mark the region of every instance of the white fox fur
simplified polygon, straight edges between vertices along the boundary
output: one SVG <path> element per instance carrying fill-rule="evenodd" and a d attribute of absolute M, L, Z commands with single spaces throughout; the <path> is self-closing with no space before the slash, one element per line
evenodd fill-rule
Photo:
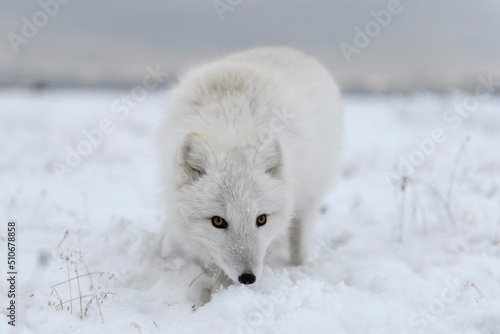
<path fill-rule="evenodd" d="M 318 62 L 298 51 L 283 46 L 254 49 L 230 55 L 191 70 L 182 77 L 179 84 L 172 90 L 167 102 L 167 115 L 160 131 L 160 140 L 166 196 L 168 228 L 175 231 L 208 265 L 214 264 L 221 271 L 217 284 L 235 282 L 243 273 L 253 273 L 257 280 L 262 273 L 266 253 L 273 240 L 289 236 L 292 264 L 301 264 L 305 258 L 308 232 L 317 218 L 323 196 L 331 184 L 335 171 L 341 136 L 341 108 L 338 88 L 329 74 Z M 215 216 L 223 217 L 228 225 L 226 229 L 215 228 L 210 220 Z M 267 224 L 258 227 L 255 219 L 262 214 L 267 214 Z"/>

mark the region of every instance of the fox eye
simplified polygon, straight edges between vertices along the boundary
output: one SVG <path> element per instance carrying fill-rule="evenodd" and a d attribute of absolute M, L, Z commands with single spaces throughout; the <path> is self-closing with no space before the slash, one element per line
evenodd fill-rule
<path fill-rule="evenodd" d="M 213 216 L 211 220 L 214 227 L 219 228 L 227 228 L 228 225 L 226 221 L 222 218 L 218 216 Z"/>
<path fill-rule="evenodd" d="M 256 223 L 258 227 L 265 225 L 267 221 L 267 215 L 265 214 L 258 216 L 256 220 Z"/>

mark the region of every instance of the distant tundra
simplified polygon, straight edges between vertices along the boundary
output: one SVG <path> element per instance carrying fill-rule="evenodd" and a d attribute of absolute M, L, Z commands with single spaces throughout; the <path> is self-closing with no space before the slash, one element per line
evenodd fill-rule
<path fill-rule="evenodd" d="M 291 264 L 300 265 L 307 256 L 307 237 L 318 216 L 323 196 L 330 186 L 335 172 L 341 140 L 341 107 L 339 91 L 330 74 L 314 59 L 298 51 L 284 47 L 266 47 L 236 53 L 194 68 L 181 77 L 179 84 L 172 90 L 167 102 L 165 119 L 160 129 L 160 146 L 167 213 L 167 230 L 173 232 L 177 241 L 217 273 L 214 289 L 234 283 L 254 284 L 262 274 L 265 260 L 270 245 L 277 240 L 285 241 L 289 246 Z"/>

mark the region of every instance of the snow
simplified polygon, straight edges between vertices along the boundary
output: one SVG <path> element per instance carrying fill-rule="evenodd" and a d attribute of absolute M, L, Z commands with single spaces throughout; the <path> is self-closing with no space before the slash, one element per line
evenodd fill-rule
<path fill-rule="evenodd" d="M 15 332 L 7 325 L 6 266 L 6 222 L 12 218 L 18 223 L 18 333 L 422 333 L 500 333 L 500 116 L 500 96 L 490 96 L 464 116 L 448 113 L 472 97 L 464 93 L 442 95 L 427 93 L 380 96 L 345 96 L 344 146 L 337 181 L 326 196 L 324 210 L 310 239 L 310 257 L 303 267 L 288 267 L 286 249 L 277 248 L 262 276 L 251 286 L 235 285 L 215 293 L 209 303 L 201 305 L 201 291 L 215 279 L 207 273 L 188 286 L 204 269 L 170 245 L 161 246 L 160 234 L 166 214 L 163 209 L 155 131 L 161 119 L 161 108 L 167 98 L 165 93 L 151 93 L 136 106 L 125 107 L 120 91 L 52 91 L 36 92 L 5 90 L 0 92 L 0 212 L 3 227 L 0 233 L 2 272 L 0 306 L 2 333 Z M 65 163 L 69 150 L 79 148 L 88 153 L 73 170 L 57 177 L 53 162 Z M 94 136 L 95 145 L 88 146 L 83 131 L 97 129 L 105 118 L 102 137 Z M 411 157 L 422 164 L 406 170 L 405 179 L 397 171 L 400 161 Z M 130 114 L 113 112 L 113 103 L 118 103 Z M 429 144 L 437 128 L 441 142 Z M 81 277 L 70 285 L 65 281 L 76 276 L 75 268 Z M 426 144 L 424 154 L 415 141 Z M 84 314 L 81 320 L 79 295 L 83 295 L 81 308 Z M 71 297 L 76 301 L 58 306 Z"/>

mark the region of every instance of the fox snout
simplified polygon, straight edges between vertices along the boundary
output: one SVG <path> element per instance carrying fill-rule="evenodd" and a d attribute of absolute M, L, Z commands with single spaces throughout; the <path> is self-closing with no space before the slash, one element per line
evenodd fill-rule
<path fill-rule="evenodd" d="M 243 284 L 253 284 L 256 280 L 256 276 L 251 272 L 247 272 L 249 273 L 244 273 L 238 277 L 238 281 Z"/>

